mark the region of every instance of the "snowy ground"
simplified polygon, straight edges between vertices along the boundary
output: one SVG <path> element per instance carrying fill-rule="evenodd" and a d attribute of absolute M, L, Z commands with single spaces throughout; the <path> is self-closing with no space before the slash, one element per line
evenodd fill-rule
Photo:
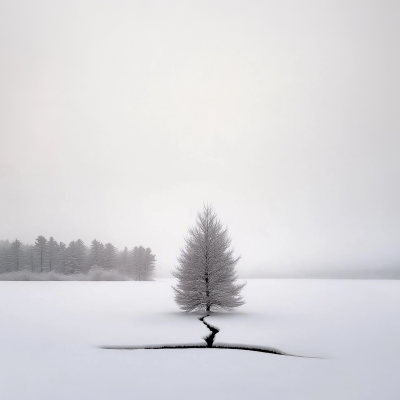
<path fill-rule="evenodd" d="M 400 349 L 400 281 L 249 280 L 244 292 L 247 304 L 236 312 L 215 314 L 206 320 L 220 329 L 215 343 L 233 343 L 268 346 L 290 353 L 321 358 L 298 358 L 234 350 L 204 349 L 160 350 L 104 350 L 97 347 L 103 345 L 124 345 L 200 343 L 209 330 L 193 315 L 183 315 L 177 309 L 172 299 L 171 280 L 159 280 L 155 282 L 0 282 L 0 400 L 7 400 L 176 399 L 319 399 L 350 399 L 355 400 L 400 399 Z"/>

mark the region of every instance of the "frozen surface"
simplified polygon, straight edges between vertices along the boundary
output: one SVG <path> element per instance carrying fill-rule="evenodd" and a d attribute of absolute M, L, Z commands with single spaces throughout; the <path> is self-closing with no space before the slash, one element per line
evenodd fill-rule
<path fill-rule="evenodd" d="M 0 400 L 28 400 L 153 399 L 294 399 L 400 399 L 400 390 L 397 382 L 400 371 L 400 324 L 399 319 L 400 281 L 249 280 L 244 292 L 247 304 L 235 313 L 217 313 L 206 320 L 220 329 L 215 341 L 274 347 L 295 354 L 325 357 L 321 359 L 294 358 L 242 351 L 210 349 L 162 350 L 102 350 L 97 345 L 124 345 L 200 343 L 209 330 L 193 315 L 182 315 L 174 305 L 171 288 L 172 280 L 160 280 L 156 282 L 0 282 Z"/>
<path fill-rule="evenodd" d="M 216 338 L 215 343 L 231 343 L 268 346 L 293 354 L 309 356 L 324 357 L 320 362 L 305 363 L 304 367 L 312 366 L 308 372 L 312 375 L 314 367 L 319 374 L 326 373 L 318 369 L 330 366 L 337 376 L 322 376 L 326 391 L 323 398 L 329 398 L 330 390 L 339 390 L 346 399 L 400 399 L 399 375 L 400 371 L 400 281 L 342 280 L 249 280 L 244 292 L 247 304 L 234 313 L 219 313 L 209 317 L 207 322 L 221 329 Z"/>

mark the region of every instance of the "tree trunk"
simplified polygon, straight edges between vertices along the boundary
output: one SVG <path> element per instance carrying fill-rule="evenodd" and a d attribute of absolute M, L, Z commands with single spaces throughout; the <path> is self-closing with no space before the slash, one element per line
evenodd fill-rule
<path fill-rule="evenodd" d="M 206 279 L 206 314 L 209 315 L 210 311 L 210 298 L 209 285 L 209 281 L 208 274 L 207 272 Z"/>

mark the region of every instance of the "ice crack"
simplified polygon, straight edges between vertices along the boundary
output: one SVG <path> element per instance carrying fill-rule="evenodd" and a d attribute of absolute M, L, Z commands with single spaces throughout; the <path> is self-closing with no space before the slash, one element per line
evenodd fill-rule
<path fill-rule="evenodd" d="M 205 318 L 209 316 L 210 315 L 206 315 L 198 319 L 205 324 L 210 331 L 211 333 L 207 336 L 203 338 L 205 341 L 207 345 L 206 347 L 213 347 L 214 342 L 216 334 L 219 332 L 219 329 L 211 325 L 205 321 Z"/>
<path fill-rule="evenodd" d="M 128 346 L 101 346 L 102 349 L 123 350 L 138 350 L 177 349 L 192 349 L 207 348 L 220 349 L 241 350 L 265 353 L 285 356 L 305 358 L 321 358 L 319 357 L 314 357 L 297 355 L 286 353 L 277 349 L 260 346 L 256 346 L 240 344 L 235 344 L 221 343 L 214 345 L 215 337 L 220 330 L 216 327 L 209 324 L 204 319 L 209 316 L 208 314 L 198 319 L 210 329 L 210 334 L 203 338 L 207 345 L 199 344 L 179 344 L 169 345 L 170 344 L 161 345 Z"/>

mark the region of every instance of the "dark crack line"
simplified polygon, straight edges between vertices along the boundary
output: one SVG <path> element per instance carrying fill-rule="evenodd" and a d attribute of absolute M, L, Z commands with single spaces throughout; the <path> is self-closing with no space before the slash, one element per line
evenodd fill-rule
<path fill-rule="evenodd" d="M 219 329 L 209 324 L 204 319 L 210 315 L 207 315 L 200 318 L 198 319 L 205 324 L 210 331 L 211 333 L 207 336 L 203 338 L 205 341 L 207 345 L 207 347 L 213 347 L 214 342 L 216 334 L 219 332 Z"/>
<path fill-rule="evenodd" d="M 148 345 L 140 346 L 101 346 L 100 349 L 117 350 L 154 350 L 177 349 L 207 349 L 205 348 L 216 349 L 239 350 L 258 352 L 277 355 L 292 357 L 307 358 L 320 359 L 320 357 L 313 357 L 297 355 L 286 353 L 274 348 L 260 347 L 247 345 L 222 343 L 214 345 L 215 337 L 219 330 L 219 329 L 207 323 L 204 319 L 210 315 L 206 315 L 198 319 L 207 326 L 211 333 L 203 338 L 207 345 L 199 344 L 188 344 L 166 345 L 158 345 L 152 346 Z"/>
<path fill-rule="evenodd" d="M 189 349 L 206 348 L 208 347 L 202 344 L 195 345 L 197 344 L 181 344 L 183 345 L 178 344 L 176 345 L 160 345 L 150 346 L 146 345 L 142 346 L 100 346 L 101 349 L 116 350 L 157 350 L 162 349 L 160 350 L 167 349 Z"/>
<path fill-rule="evenodd" d="M 232 350 L 239 350 L 257 352 L 270 354 L 290 357 L 305 358 L 318 359 L 322 359 L 319 357 L 315 357 L 298 355 L 286 353 L 276 349 L 259 347 L 244 345 L 234 345 L 224 344 L 214 345 L 210 347 L 206 345 L 198 344 L 200 345 L 192 344 L 194 345 L 188 344 L 189 345 L 182 344 L 184 345 L 170 345 L 148 346 L 100 346 L 101 349 L 112 350 L 154 350 L 177 349 L 215 349 L 219 350 L 223 349 Z"/>

